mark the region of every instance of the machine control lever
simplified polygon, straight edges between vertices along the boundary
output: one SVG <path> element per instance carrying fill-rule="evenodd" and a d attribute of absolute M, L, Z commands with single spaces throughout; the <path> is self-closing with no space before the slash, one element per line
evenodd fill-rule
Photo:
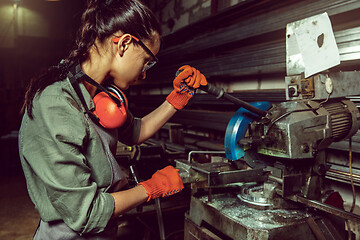
<path fill-rule="evenodd" d="M 164 221 L 163 221 L 161 205 L 160 200 L 161 199 L 157 198 L 155 200 L 155 205 L 158 223 L 159 228 L 160 240 L 165 240 L 165 236 Z M 133 176 L 136 183 L 137 184 L 139 183 L 139 179 L 136 172 L 136 168 L 134 160 L 132 161 L 131 162 L 130 169 L 131 173 Z M 136 146 L 136 150 L 137 152 L 136 157 L 136 161 L 138 161 L 140 160 L 141 152 L 141 148 L 138 146 Z"/>
<path fill-rule="evenodd" d="M 267 112 L 260 109 L 250 104 L 231 95 L 225 92 L 223 88 L 219 88 L 209 83 L 206 84 L 208 85 L 202 86 L 202 85 L 198 88 L 210 94 L 214 95 L 218 99 L 223 98 L 226 100 L 231 102 L 240 107 L 242 107 L 262 117 L 266 116 Z M 182 71 L 183 70 L 178 70 L 175 75 L 178 76 Z"/>
<path fill-rule="evenodd" d="M 267 112 L 260 109 L 250 104 L 231 95 L 227 93 L 221 88 L 219 88 L 209 83 L 208 84 L 204 86 L 201 86 L 198 88 L 210 94 L 215 95 L 218 99 L 222 98 L 230 102 L 231 102 L 240 107 L 242 107 L 262 117 L 266 116 Z"/>

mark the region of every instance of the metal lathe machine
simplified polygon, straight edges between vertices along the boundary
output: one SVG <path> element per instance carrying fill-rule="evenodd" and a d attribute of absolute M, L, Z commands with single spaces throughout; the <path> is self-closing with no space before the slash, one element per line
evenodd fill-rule
<path fill-rule="evenodd" d="M 145 235 L 151 233 L 154 239 L 195 239 L 277 240 L 296 239 L 359 239 L 360 226 L 359 205 L 355 189 L 360 186 L 359 110 L 360 80 L 359 64 L 360 60 L 360 31 L 357 18 L 360 8 L 358 1 L 305 1 L 293 1 L 297 9 L 290 4 L 281 10 L 261 11 L 251 21 L 244 17 L 229 27 L 219 20 L 220 30 L 209 29 L 200 33 L 183 45 L 182 35 L 194 35 L 193 25 L 178 34 L 168 36 L 168 49 L 162 56 L 162 68 L 155 72 L 152 80 L 168 79 L 179 64 L 192 64 L 198 67 L 208 80 L 208 85 L 200 89 L 210 94 L 198 91 L 187 107 L 176 113 L 169 123 L 151 139 L 146 142 L 147 146 L 140 146 L 139 154 L 132 150 L 130 159 L 135 159 L 140 178 L 147 179 L 153 172 L 170 163 L 178 169 L 186 188 L 180 193 L 157 202 L 153 202 L 127 215 L 146 225 Z M 164 96 L 148 95 L 144 92 L 129 100 L 136 107 L 132 110 L 137 116 L 146 114 L 163 101 Z M 241 89 L 242 80 L 247 83 L 269 84 L 273 79 L 282 86 L 275 84 L 268 89 Z M 230 17 L 241 16 L 246 13 L 247 9 L 238 8 Z M 334 24 L 336 42 L 329 17 L 326 12 L 320 14 L 320 8 L 327 10 Z M 312 13 L 318 14 L 295 22 L 290 21 Z M 200 24 L 196 29 L 202 29 L 206 26 Z M 139 85 L 138 92 L 143 91 L 143 86 Z M 282 4 L 286 1 L 276 1 Z"/>
<path fill-rule="evenodd" d="M 360 129 L 360 114 L 355 103 L 348 98 L 360 94 L 360 73 L 356 71 L 327 71 L 339 62 L 337 49 L 334 50 L 334 42 L 326 13 L 287 25 L 287 76 L 285 77 L 286 101 L 275 105 L 268 102 L 258 102 L 246 103 L 232 98 L 219 89 L 211 90 L 211 85 L 205 90 L 214 94 L 219 98 L 226 98 L 240 106 L 229 122 L 225 134 L 224 151 L 190 151 L 187 159 L 177 159 L 176 163 L 185 184 L 189 184 L 192 192 L 189 210 L 185 217 L 185 239 L 347 239 L 349 234 L 346 229 L 349 221 L 360 224 L 360 216 L 343 209 L 343 201 L 339 193 L 326 184 L 326 178 L 343 173 L 333 165 L 328 163 L 326 150 L 332 143 L 351 138 Z M 347 175 L 353 184 L 351 164 L 351 139 L 349 139 L 349 165 L 350 171 Z M 209 156 L 216 159 L 208 162 L 202 160 Z"/>

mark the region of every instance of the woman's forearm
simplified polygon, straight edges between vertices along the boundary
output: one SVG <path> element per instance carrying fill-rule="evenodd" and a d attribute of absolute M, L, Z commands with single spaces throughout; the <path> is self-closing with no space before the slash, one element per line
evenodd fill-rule
<path fill-rule="evenodd" d="M 176 112 L 177 111 L 169 102 L 165 101 L 164 102 L 163 104 L 162 104 L 156 109 L 141 119 L 141 128 L 138 143 L 139 144 L 143 142 L 149 138 L 161 128 Z"/>
<path fill-rule="evenodd" d="M 127 190 L 111 193 L 112 197 L 113 196 L 115 204 L 114 208 L 113 217 L 116 217 L 130 210 L 143 203 L 147 200 L 148 196 L 147 192 L 143 186 L 139 185 L 135 187 Z"/>

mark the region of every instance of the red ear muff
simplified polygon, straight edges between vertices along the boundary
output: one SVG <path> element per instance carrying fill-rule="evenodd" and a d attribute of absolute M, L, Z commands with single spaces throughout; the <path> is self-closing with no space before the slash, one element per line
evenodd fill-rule
<path fill-rule="evenodd" d="M 111 129 L 121 127 L 126 120 L 127 114 L 126 114 L 128 106 L 127 100 L 125 96 L 121 90 L 115 86 L 112 85 L 106 88 L 113 96 L 120 100 L 120 104 L 116 103 L 108 94 L 103 91 L 97 94 L 93 99 L 95 105 L 95 109 L 93 113 L 99 118 L 99 122 L 103 127 Z"/>

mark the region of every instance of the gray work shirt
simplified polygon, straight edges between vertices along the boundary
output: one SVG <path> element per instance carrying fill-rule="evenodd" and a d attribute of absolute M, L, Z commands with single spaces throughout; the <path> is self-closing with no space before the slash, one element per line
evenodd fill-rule
<path fill-rule="evenodd" d="M 84 109 L 76 93 L 72 87 L 68 79 L 49 85 L 40 95 L 34 97 L 33 106 L 33 121 L 26 113 L 23 118 L 19 135 L 19 150 L 21 161 L 26 179 L 29 194 L 43 221 L 47 223 L 62 221 L 70 228 L 79 234 L 98 233 L 103 232 L 107 226 L 114 209 L 114 199 L 107 191 L 112 184 L 113 176 L 112 167 L 97 131 L 84 113 Z M 129 145 L 135 145 L 140 133 L 140 119 L 133 118 L 130 111 L 126 122 L 118 131 L 119 140 Z M 91 97 L 81 82 L 80 87 L 89 109 L 94 107 Z"/>

